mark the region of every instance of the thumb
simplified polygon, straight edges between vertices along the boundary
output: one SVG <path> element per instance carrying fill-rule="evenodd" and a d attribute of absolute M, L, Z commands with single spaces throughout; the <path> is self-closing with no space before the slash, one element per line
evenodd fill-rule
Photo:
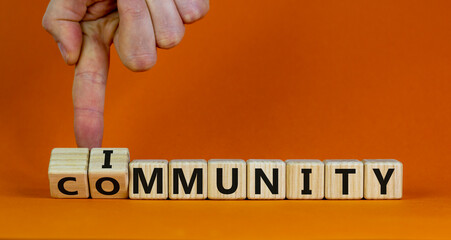
<path fill-rule="evenodd" d="M 82 41 L 82 30 L 79 21 L 82 20 L 86 12 L 86 0 L 76 1 L 56 0 L 52 0 L 49 4 L 42 21 L 43 26 L 54 38 L 57 43 L 65 62 L 70 65 L 75 64 L 79 58 Z"/>

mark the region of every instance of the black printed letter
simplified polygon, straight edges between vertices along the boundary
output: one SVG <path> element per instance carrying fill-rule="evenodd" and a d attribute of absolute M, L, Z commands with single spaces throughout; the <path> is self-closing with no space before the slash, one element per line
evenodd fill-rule
<path fill-rule="evenodd" d="M 111 155 L 113 152 L 113 150 L 104 150 L 103 153 L 105 154 L 104 165 L 103 163 L 102 168 L 112 168 L 111 164 L 110 163 Z"/>
<path fill-rule="evenodd" d="M 348 195 L 349 193 L 349 174 L 354 174 L 356 173 L 356 169 L 335 169 L 335 173 L 342 174 L 343 184 L 342 194 L 344 195 Z"/>
<path fill-rule="evenodd" d="M 76 178 L 74 177 L 67 177 L 60 179 L 58 182 L 58 188 L 60 192 L 66 195 L 77 195 L 78 193 L 78 191 L 69 191 L 64 188 L 64 183 L 67 181 L 76 181 Z"/>
<path fill-rule="evenodd" d="M 381 186 L 381 194 L 387 194 L 387 185 L 395 169 L 391 168 L 389 169 L 388 169 L 387 173 L 385 177 L 386 178 L 383 178 L 381 173 L 380 169 L 373 169 L 374 172 Z"/>
<path fill-rule="evenodd" d="M 225 194 L 230 194 L 234 193 L 237 189 L 238 185 L 238 168 L 233 168 L 232 171 L 232 185 L 229 189 L 225 189 L 223 185 L 223 169 L 221 168 L 217 168 L 217 187 L 220 193 Z"/>
<path fill-rule="evenodd" d="M 203 175 L 202 168 L 195 168 L 192 175 L 188 186 L 185 176 L 182 169 L 180 168 L 174 168 L 173 171 L 173 194 L 179 194 L 179 183 L 178 179 L 180 178 L 185 194 L 190 194 L 195 182 L 197 177 L 197 194 L 203 194 Z"/>
<path fill-rule="evenodd" d="M 310 188 L 310 174 L 312 173 L 312 169 L 302 169 L 301 172 L 303 173 L 304 179 L 304 189 L 300 192 L 304 195 L 311 195 L 312 193 L 312 192 Z"/>
<path fill-rule="evenodd" d="M 96 188 L 98 192 L 104 195 L 112 195 L 116 194 L 120 190 L 120 186 L 116 179 L 109 177 L 105 177 L 98 179 L 96 183 Z M 106 191 L 102 188 L 102 183 L 105 181 L 110 181 L 113 185 L 113 190 L 108 192 Z"/>
<path fill-rule="evenodd" d="M 154 168 L 150 179 L 149 184 L 147 184 L 144 173 L 142 168 L 133 168 L 133 191 L 134 195 L 139 193 L 139 189 L 138 180 L 140 180 L 143 187 L 145 193 L 148 194 L 151 192 L 154 183 L 157 178 L 157 194 L 162 194 L 163 192 L 163 168 Z"/>
<path fill-rule="evenodd" d="M 262 179 L 265 183 L 267 187 L 268 187 L 272 194 L 278 194 L 278 169 L 276 168 L 273 169 L 273 184 L 271 184 L 271 183 L 267 177 L 264 172 L 261 168 L 256 168 L 255 171 L 255 194 L 261 194 L 261 183 L 260 179 Z"/>

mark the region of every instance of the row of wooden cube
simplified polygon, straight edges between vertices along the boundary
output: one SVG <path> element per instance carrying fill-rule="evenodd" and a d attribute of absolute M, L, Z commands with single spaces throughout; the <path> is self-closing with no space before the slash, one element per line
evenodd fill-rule
<path fill-rule="evenodd" d="M 56 148 L 52 150 L 49 167 L 49 176 L 51 196 L 59 198 L 111 198 L 152 199 L 223 199 L 300 199 L 363 199 L 400 199 L 402 195 L 402 185 L 403 165 L 399 161 L 391 159 L 371 160 L 323 160 L 278 160 L 252 159 L 247 161 L 232 159 L 190 160 L 135 160 L 130 162 L 129 151 L 125 148 L 94 148 L 90 151 L 86 148 Z"/>

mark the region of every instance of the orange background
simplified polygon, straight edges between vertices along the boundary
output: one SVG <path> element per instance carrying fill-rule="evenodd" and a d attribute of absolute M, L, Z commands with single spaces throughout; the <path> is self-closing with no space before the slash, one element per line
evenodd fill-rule
<path fill-rule="evenodd" d="M 165 238 L 315 238 L 368 238 L 372 239 L 451 238 L 451 175 L 449 169 L 451 165 L 451 1 L 346 1 L 252 0 L 240 1 L 212 0 L 210 13 L 197 24 L 189 26 L 182 44 L 171 51 L 159 50 L 157 66 L 145 73 L 133 73 L 123 67 L 113 49 L 106 99 L 104 147 L 129 147 L 132 159 L 143 158 L 243 158 L 320 158 L 396 158 L 404 163 L 404 199 L 397 201 L 337 201 L 327 200 L 305 201 L 188 201 L 72 200 L 50 199 L 47 170 L 51 148 L 56 147 L 75 147 L 71 93 L 73 68 L 65 65 L 53 40 L 41 27 L 41 19 L 48 1 L 1 1 L 0 9 L 0 148 L 3 158 L 0 169 L 0 238 L 93 238 L 116 239 Z"/>

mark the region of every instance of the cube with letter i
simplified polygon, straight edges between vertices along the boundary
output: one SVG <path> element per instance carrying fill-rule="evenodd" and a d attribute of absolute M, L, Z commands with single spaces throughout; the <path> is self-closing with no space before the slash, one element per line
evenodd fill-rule
<path fill-rule="evenodd" d="M 51 196 L 55 198 L 89 198 L 88 170 L 89 148 L 54 148 L 51 154 L 48 171 L 48 175 L 49 179 Z"/>
<path fill-rule="evenodd" d="M 364 183 L 364 199 L 402 199 L 403 179 L 403 165 L 400 161 L 393 159 L 366 159 L 368 160 L 363 160 L 365 172 Z"/>
<path fill-rule="evenodd" d="M 319 160 L 310 160 L 306 159 L 304 160 L 286 160 L 287 182 L 287 199 L 323 199 L 324 195 L 324 163 Z"/>
<path fill-rule="evenodd" d="M 248 199 L 284 199 L 285 197 L 286 172 L 285 166 L 285 162 L 281 160 L 274 160 L 252 159 L 247 161 L 247 195 Z"/>
<path fill-rule="evenodd" d="M 168 160 L 134 160 L 129 164 L 129 168 L 130 178 L 129 195 L 130 199 L 168 199 Z"/>
<path fill-rule="evenodd" d="M 130 157 L 128 148 L 93 148 L 91 151 L 89 163 L 89 178 L 91 197 L 94 198 L 128 198 L 128 181 L 129 166 Z"/>
<path fill-rule="evenodd" d="M 363 199 L 363 162 L 356 160 L 325 160 L 325 195 L 326 199 Z"/>
<path fill-rule="evenodd" d="M 212 159 L 208 161 L 208 199 L 246 199 L 246 163 L 244 160 L 234 159 Z"/>
<path fill-rule="evenodd" d="M 193 159 L 189 160 L 188 159 L 184 160 L 171 160 L 169 163 L 169 199 L 207 199 L 207 162 L 202 159 Z"/>

